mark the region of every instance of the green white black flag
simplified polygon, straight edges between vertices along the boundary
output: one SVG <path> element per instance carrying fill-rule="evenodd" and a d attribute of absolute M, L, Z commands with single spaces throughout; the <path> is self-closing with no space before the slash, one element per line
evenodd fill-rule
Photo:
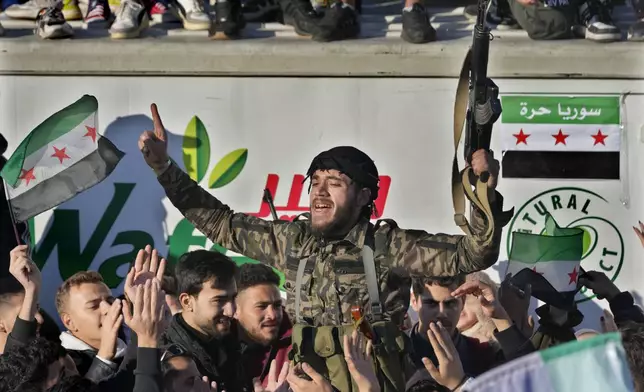
<path fill-rule="evenodd" d="M 7 185 L 7 195 L 16 221 L 24 221 L 40 213 L 56 206 L 68 200 L 77 194 L 99 183 L 112 172 L 124 154 L 119 150 L 106 138 L 97 133 L 97 117 L 98 103 L 95 97 L 86 95 L 74 103 L 51 116 L 33 130 L 22 142 L 11 156 L 0 174 Z"/>

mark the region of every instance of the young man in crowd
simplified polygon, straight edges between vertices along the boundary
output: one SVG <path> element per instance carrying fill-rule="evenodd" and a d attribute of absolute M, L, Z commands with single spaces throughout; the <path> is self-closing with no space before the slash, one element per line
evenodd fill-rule
<path fill-rule="evenodd" d="M 114 298 L 110 290 L 99 273 L 92 271 L 81 271 L 68 278 L 59 288 L 56 294 L 55 303 L 61 320 L 66 330 L 60 336 L 62 346 L 66 349 L 74 360 L 80 374 L 97 383 L 112 376 L 117 372 L 125 354 L 126 348 L 125 342 L 118 337 L 118 332 L 123 320 L 121 300 Z"/>
<path fill-rule="evenodd" d="M 241 344 L 242 360 L 246 374 L 250 378 L 259 377 L 265 387 L 268 382 L 269 369 L 272 361 L 276 361 L 276 373 L 280 372 L 284 363 L 288 361 L 288 354 L 291 344 L 291 333 L 292 325 L 284 310 L 279 287 L 280 278 L 270 267 L 262 264 L 247 263 L 240 267 L 237 286 L 238 294 L 236 303 L 237 307 L 235 317 L 238 322 L 238 334 Z"/>
<path fill-rule="evenodd" d="M 451 278 L 413 278 L 411 305 L 418 315 L 418 323 L 413 327 L 410 335 L 413 347 L 413 358 L 417 368 L 423 369 L 422 357 L 426 357 L 436 363 L 436 358 L 427 336 L 430 323 L 437 323 L 443 327 L 452 338 L 453 343 L 460 357 L 465 374 L 471 377 L 475 377 L 505 361 L 535 351 L 530 342 L 513 323 L 503 307 L 497 300 L 497 293 L 492 287 L 480 281 L 472 281 L 465 283 L 465 276 L 461 275 Z M 495 337 L 501 348 L 463 335 L 456 328 L 464 303 L 464 296 L 469 294 L 478 297 L 485 315 L 491 318 L 497 329 Z M 523 304 L 526 311 L 531 297 L 527 296 Z"/>
<path fill-rule="evenodd" d="M 177 350 L 188 352 L 195 362 L 200 374 L 218 383 L 220 389 L 231 391 L 241 391 L 249 387 L 252 391 L 252 381 L 242 374 L 242 366 L 239 359 L 239 345 L 236 336 L 231 331 L 236 305 L 237 288 L 235 278 L 237 267 L 231 259 L 220 253 L 203 250 L 197 250 L 181 256 L 175 268 L 178 298 L 182 308 L 181 313 L 175 314 L 164 336 L 164 343 L 170 347 L 176 346 Z"/>

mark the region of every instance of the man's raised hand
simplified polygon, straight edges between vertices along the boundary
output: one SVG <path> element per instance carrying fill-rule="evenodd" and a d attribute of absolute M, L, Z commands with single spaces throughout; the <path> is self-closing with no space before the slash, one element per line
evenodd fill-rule
<path fill-rule="evenodd" d="M 40 271 L 36 265 L 31 259 L 29 255 L 29 247 L 26 245 L 19 245 L 10 252 L 10 262 L 9 271 L 23 287 L 26 292 L 38 292 L 41 286 L 41 275 Z"/>
<path fill-rule="evenodd" d="M 128 306 L 123 306 L 123 314 L 126 324 L 137 334 L 138 338 L 139 347 L 157 348 L 158 339 L 164 331 L 163 330 L 165 325 L 164 320 L 165 293 L 161 289 L 160 282 L 156 279 L 145 281 L 145 284 L 137 286 L 132 312 Z"/>
<path fill-rule="evenodd" d="M 126 278 L 124 290 L 125 294 L 131 302 L 134 301 L 137 286 L 145 284 L 149 280 L 156 278 L 160 282 L 162 281 L 166 266 L 166 260 L 163 258 L 159 258 L 158 252 L 149 245 L 147 245 L 145 249 L 139 250 L 135 262 L 134 267 L 131 268 Z"/>
<path fill-rule="evenodd" d="M 101 333 L 101 342 L 99 350 L 97 354 L 100 358 L 110 361 L 114 358 L 116 351 L 119 329 L 123 321 L 123 317 L 121 314 L 122 303 L 120 299 L 115 299 L 110 306 L 105 300 L 100 303 L 100 309 L 105 315 L 102 320 Z"/>
<path fill-rule="evenodd" d="M 433 364 L 431 360 L 425 357 L 422 360 L 426 369 L 435 381 L 450 390 L 454 391 L 462 385 L 466 378 L 458 352 L 455 347 L 449 334 L 440 323 L 438 325 L 432 322 L 427 332 L 429 340 L 438 361 L 438 365 Z"/>
<path fill-rule="evenodd" d="M 638 228 L 634 226 L 633 228 L 643 247 L 644 247 L 644 225 L 640 220 L 639 225 L 639 230 Z"/>
<path fill-rule="evenodd" d="M 478 298 L 482 308 L 484 315 L 493 319 L 508 319 L 508 315 L 497 299 L 497 294 L 493 288 L 480 280 L 474 280 L 465 283 L 452 292 L 452 296 L 458 298 L 469 294 Z"/>
<path fill-rule="evenodd" d="M 139 148 L 142 152 L 146 163 L 154 170 L 158 172 L 164 169 L 168 160 L 167 147 L 167 134 L 159 114 L 156 104 L 151 104 L 151 111 L 154 127 L 153 131 L 146 130 L 140 135 L 138 143 Z"/>

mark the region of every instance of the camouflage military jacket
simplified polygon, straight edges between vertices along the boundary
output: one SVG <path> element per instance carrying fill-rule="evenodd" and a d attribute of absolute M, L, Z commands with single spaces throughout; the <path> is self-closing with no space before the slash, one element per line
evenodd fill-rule
<path fill-rule="evenodd" d="M 368 311 L 369 297 L 360 251 L 372 232 L 375 239 L 374 258 L 379 281 L 380 297 L 386 319 L 401 323 L 409 304 L 410 290 L 410 275 L 433 276 L 453 276 L 460 273 L 469 273 L 488 268 L 497 261 L 502 228 L 511 218 L 502 212 L 502 197 L 497 193 L 494 205 L 496 230 L 492 244 L 486 247 L 482 246 L 482 240 L 474 236 L 431 234 L 418 230 L 402 230 L 392 221 L 375 226 L 366 220 L 360 222 L 342 239 L 329 242 L 312 235 L 308 220 L 273 222 L 233 211 L 197 184 L 173 163 L 158 179 L 170 200 L 192 224 L 212 241 L 228 249 L 281 270 L 286 275 L 287 304 L 286 308 L 291 319 L 295 320 L 295 295 L 301 295 L 300 310 L 304 322 L 314 326 L 347 324 L 351 322 L 350 306 L 359 305 Z M 307 259 L 302 290 L 296 294 L 295 279 L 300 259 Z M 483 215 L 476 211 L 472 214 L 471 225 L 478 232 L 484 233 L 485 221 Z"/>

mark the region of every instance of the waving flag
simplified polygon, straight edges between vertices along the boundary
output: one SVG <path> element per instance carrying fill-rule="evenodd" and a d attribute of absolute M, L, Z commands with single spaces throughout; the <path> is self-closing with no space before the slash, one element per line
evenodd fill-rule
<path fill-rule="evenodd" d="M 573 303 L 577 288 L 578 278 L 581 273 L 580 266 L 583 250 L 583 230 L 578 228 L 563 228 L 559 227 L 552 216 L 548 215 L 546 219 L 545 230 L 544 234 L 535 234 L 519 232 L 513 232 L 507 273 L 512 274 L 512 282 L 522 288 L 529 282 L 532 286 L 532 296 L 554 306 L 566 308 Z"/>
<path fill-rule="evenodd" d="M 536 352 L 512 361 L 483 374 L 465 387 L 463 392 L 607 392 L 634 392 L 634 387 L 626 356 L 619 333 L 611 333 L 580 341 L 574 341 Z"/>
<path fill-rule="evenodd" d="M 24 221 L 36 215 L 68 200 L 77 194 L 99 183 L 112 172 L 124 154 L 119 150 L 106 138 L 97 133 L 97 117 L 98 103 L 95 97 L 87 95 L 48 118 L 34 129 L 22 142 L 9 159 L 0 173 L 7 185 L 7 196 L 16 221 Z"/>

